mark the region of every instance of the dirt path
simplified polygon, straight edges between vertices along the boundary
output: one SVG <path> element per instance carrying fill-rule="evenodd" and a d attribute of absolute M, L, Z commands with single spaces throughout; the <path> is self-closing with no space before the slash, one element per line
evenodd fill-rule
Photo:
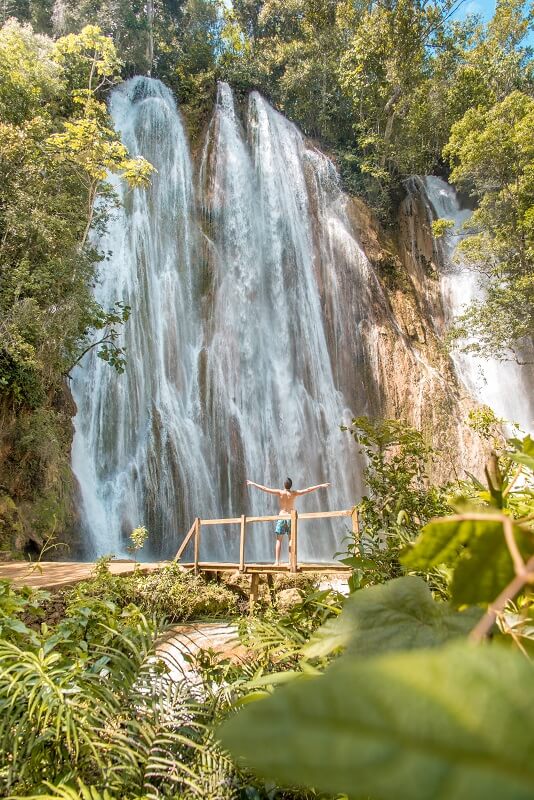
<path fill-rule="evenodd" d="M 50 588 L 71 585 L 89 578 L 94 568 L 94 562 L 40 562 L 38 566 L 26 561 L 13 561 L 0 564 L 0 579 L 11 579 L 15 586 L 28 586 L 36 588 Z M 128 560 L 112 560 L 109 565 L 110 572 L 115 575 L 123 575 L 133 572 L 136 562 Z M 160 569 L 169 562 L 155 562 L 153 563 L 141 563 L 142 572 L 150 572 Z"/>

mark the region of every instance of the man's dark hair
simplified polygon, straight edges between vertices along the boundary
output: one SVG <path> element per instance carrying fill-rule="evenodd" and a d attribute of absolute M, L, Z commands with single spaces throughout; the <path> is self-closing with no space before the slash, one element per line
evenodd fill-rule
<path fill-rule="evenodd" d="M 288 476 L 285 481 L 284 486 L 287 491 L 290 491 L 292 486 L 292 481 Z"/>

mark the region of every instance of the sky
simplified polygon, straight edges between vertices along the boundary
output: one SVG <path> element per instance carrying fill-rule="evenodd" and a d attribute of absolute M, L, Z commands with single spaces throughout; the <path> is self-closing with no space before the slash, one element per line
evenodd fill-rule
<path fill-rule="evenodd" d="M 495 0 L 466 0 L 454 16 L 455 18 L 462 19 L 469 14 L 476 14 L 481 16 L 486 22 L 493 16 L 495 9 Z"/>
<path fill-rule="evenodd" d="M 456 19 L 462 19 L 469 14 L 478 14 L 486 22 L 492 17 L 495 12 L 495 0 L 466 0 L 466 2 L 462 4 L 455 15 L 454 15 Z"/>
<path fill-rule="evenodd" d="M 465 0 L 457 11 L 452 17 L 456 19 L 463 19 L 469 14 L 477 14 L 486 22 L 492 17 L 495 11 L 495 0 Z M 534 33 L 532 30 L 526 39 L 531 46 L 534 46 Z M 525 7 L 529 6 L 527 1 Z"/>

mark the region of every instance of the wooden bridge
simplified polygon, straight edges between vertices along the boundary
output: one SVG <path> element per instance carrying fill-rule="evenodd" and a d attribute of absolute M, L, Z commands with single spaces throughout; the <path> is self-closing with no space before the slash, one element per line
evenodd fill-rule
<path fill-rule="evenodd" d="M 290 574 L 307 573 L 318 573 L 324 575 L 349 572 L 347 566 L 339 562 L 322 563 L 298 562 L 298 540 L 299 522 L 303 520 L 316 520 L 342 517 L 351 518 L 352 530 L 359 537 L 358 509 L 354 508 L 347 510 L 320 512 L 305 512 L 300 514 L 295 510 L 291 511 L 290 521 L 291 525 L 289 540 L 289 564 L 247 562 L 245 556 L 246 543 L 249 532 L 246 525 L 268 522 L 273 523 L 285 518 L 279 515 L 249 516 L 243 515 L 239 517 L 222 519 L 206 519 L 196 518 L 176 553 L 175 560 L 180 561 L 188 546 L 193 542 L 193 561 L 181 562 L 184 567 L 199 572 L 219 573 L 224 572 L 238 572 L 251 575 L 250 594 L 250 607 L 252 611 L 258 598 L 260 577 L 265 574 L 272 596 L 273 574 L 280 573 Z M 239 562 L 221 562 L 205 561 L 201 559 L 201 548 L 203 529 L 208 529 L 203 536 L 209 535 L 209 527 L 217 525 L 239 525 L 240 530 L 239 541 Z"/>
<path fill-rule="evenodd" d="M 206 519 L 196 518 L 176 553 L 175 560 L 180 562 L 189 544 L 193 542 L 193 561 L 182 562 L 184 567 L 194 569 L 195 572 L 205 571 L 214 572 L 226 571 L 246 573 L 278 573 L 321 572 L 325 573 L 346 572 L 348 567 L 338 562 L 322 563 L 298 562 L 298 536 L 300 520 L 310 520 L 329 519 L 339 517 L 351 517 L 352 531 L 359 535 L 358 511 L 356 507 L 350 510 L 299 513 L 295 510 L 291 512 L 290 521 L 291 526 L 289 540 L 289 564 L 250 563 L 245 560 L 246 541 L 249 534 L 248 525 L 266 522 L 274 523 L 285 517 L 278 515 L 240 517 L 221 519 Z M 203 529 L 222 525 L 240 525 L 239 548 L 239 562 L 216 562 L 202 560 L 200 551 L 203 538 Z M 209 535 L 207 531 L 204 536 Z"/>

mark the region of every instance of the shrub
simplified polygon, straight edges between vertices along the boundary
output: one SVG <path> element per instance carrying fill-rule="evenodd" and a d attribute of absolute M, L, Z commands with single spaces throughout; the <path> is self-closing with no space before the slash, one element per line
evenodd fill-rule
<path fill-rule="evenodd" d="M 73 591 L 73 600 L 90 596 L 111 600 L 123 608 L 133 603 L 143 612 L 165 618 L 169 621 L 178 622 L 201 618 L 223 618 L 235 615 L 238 610 L 236 594 L 224 585 L 206 580 L 202 577 L 189 572 L 184 572 L 178 564 L 172 564 L 158 571 L 147 574 L 138 569 L 128 576 L 111 576 L 105 559 L 97 568 L 94 579 L 80 584 Z"/>

